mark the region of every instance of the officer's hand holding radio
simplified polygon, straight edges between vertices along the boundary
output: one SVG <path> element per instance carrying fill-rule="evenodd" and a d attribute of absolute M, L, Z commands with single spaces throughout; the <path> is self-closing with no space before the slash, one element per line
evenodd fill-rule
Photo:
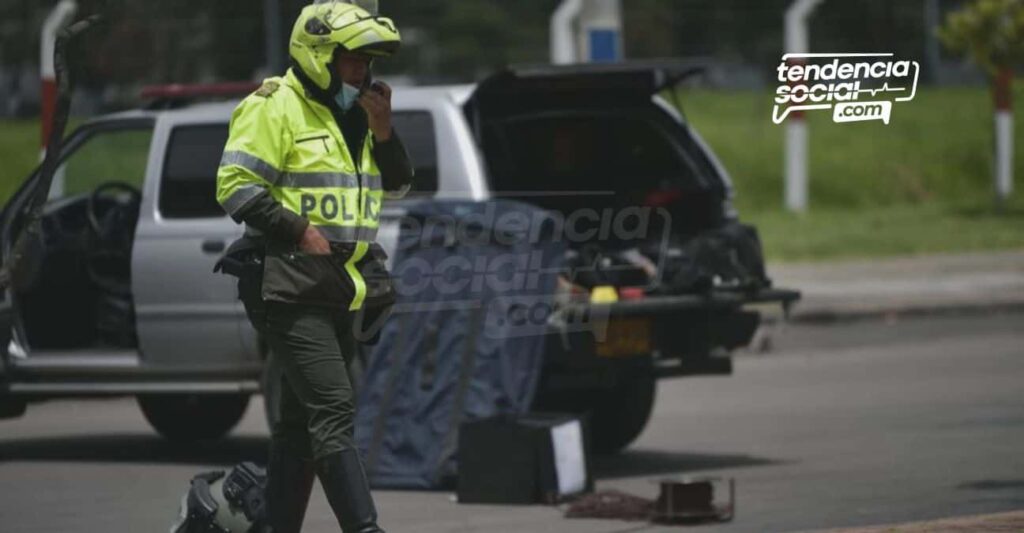
<path fill-rule="evenodd" d="M 363 108 L 367 114 L 368 124 L 377 142 L 387 141 L 391 135 L 391 99 L 392 89 L 386 84 L 376 80 L 368 86 L 370 87 L 361 93 L 357 101 Z"/>

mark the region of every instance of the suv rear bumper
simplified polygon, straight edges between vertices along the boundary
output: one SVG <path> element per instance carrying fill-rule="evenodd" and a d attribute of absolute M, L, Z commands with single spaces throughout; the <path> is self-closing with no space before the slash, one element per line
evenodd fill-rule
<path fill-rule="evenodd" d="M 562 306 L 559 311 L 563 326 L 550 326 L 545 357 L 546 373 L 560 377 L 559 381 L 592 381 L 593 375 L 606 375 L 598 381 L 614 381 L 614 375 L 624 371 L 649 371 L 659 378 L 693 375 L 726 375 L 732 372 L 730 351 L 749 344 L 760 324 L 759 311 L 742 309 L 745 305 L 778 303 L 787 316 L 791 307 L 801 296 L 799 291 L 786 289 L 765 289 L 756 292 L 714 291 L 708 294 L 690 294 L 621 301 L 606 304 L 574 303 Z M 595 331 L 615 321 L 636 319 L 649 321 L 651 350 L 647 352 L 606 357 L 600 356 L 596 348 Z"/>
<path fill-rule="evenodd" d="M 569 312 L 582 312 L 585 307 L 592 314 L 607 313 L 610 317 L 629 316 L 645 316 L 677 313 L 681 311 L 694 310 L 731 309 L 750 304 L 769 303 L 777 303 L 783 306 L 784 311 L 788 313 L 790 307 L 802 297 L 800 291 L 788 289 L 762 289 L 755 292 L 743 292 L 716 290 L 706 294 L 688 294 L 668 296 L 655 296 L 642 299 L 621 301 L 605 304 L 569 304 Z"/>

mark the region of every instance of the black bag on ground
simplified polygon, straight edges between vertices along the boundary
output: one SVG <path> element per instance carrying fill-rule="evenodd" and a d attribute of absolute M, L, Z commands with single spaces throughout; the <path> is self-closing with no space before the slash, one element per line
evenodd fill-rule
<path fill-rule="evenodd" d="M 520 504 L 543 503 L 554 504 L 579 494 L 593 490 L 593 480 L 589 470 L 587 420 L 573 414 L 557 413 L 532 413 L 518 416 L 503 415 L 462 424 L 459 436 L 457 499 L 461 503 L 509 503 Z"/>

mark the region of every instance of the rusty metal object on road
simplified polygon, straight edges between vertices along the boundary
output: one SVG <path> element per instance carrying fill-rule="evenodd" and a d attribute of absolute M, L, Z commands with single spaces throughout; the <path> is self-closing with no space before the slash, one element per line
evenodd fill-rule
<path fill-rule="evenodd" d="M 725 479 L 714 477 L 701 477 L 697 478 L 665 479 L 659 480 L 660 488 L 659 496 L 655 502 L 651 521 L 659 523 L 687 523 L 707 521 L 718 521 L 723 522 L 732 520 L 735 513 L 735 482 L 733 478 Z M 716 498 L 716 489 L 727 486 L 727 501 L 719 502 Z"/>

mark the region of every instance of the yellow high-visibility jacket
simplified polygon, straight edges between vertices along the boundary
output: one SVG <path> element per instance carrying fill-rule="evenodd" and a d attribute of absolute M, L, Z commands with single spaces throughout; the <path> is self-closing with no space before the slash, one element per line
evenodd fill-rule
<path fill-rule="evenodd" d="M 353 310 L 360 308 L 366 296 L 366 283 L 361 273 L 367 261 L 382 258 L 383 250 L 372 244 L 376 236 L 384 193 L 381 173 L 374 156 L 374 139 L 371 131 L 367 132 L 357 164 L 330 109 L 310 96 L 294 72 L 290 68 L 285 76 L 266 79 L 260 89 L 246 97 L 233 112 L 228 138 L 217 175 L 217 200 L 232 218 L 247 225 L 247 234 L 265 237 L 267 254 L 264 270 L 263 295 L 264 299 L 330 305 L 346 304 Z M 308 225 L 316 227 L 331 244 L 334 252 L 331 256 L 315 256 L 302 253 L 297 246 Z M 395 135 L 387 142 L 398 144 L 411 178 L 411 166 Z"/>

